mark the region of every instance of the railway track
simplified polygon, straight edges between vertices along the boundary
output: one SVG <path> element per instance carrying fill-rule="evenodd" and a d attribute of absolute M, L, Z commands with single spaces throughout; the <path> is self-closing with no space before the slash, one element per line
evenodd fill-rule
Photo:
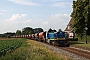
<path fill-rule="evenodd" d="M 67 48 L 63 47 L 59 47 L 59 48 L 69 52 L 72 53 L 76 54 L 85 58 L 90 59 L 90 51 L 85 51 L 83 50 L 70 47 L 65 47 Z"/>
<path fill-rule="evenodd" d="M 71 53 L 73 53 L 77 55 L 81 56 L 90 60 L 90 50 L 80 49 L 82 48 L 70 47 L 72 46 L 68 47 L 65 47 L 53 46 L 63 50 L 67 51 Z"/>
<path fill-rule="evenodd" d="M 90 60 L 90 51 L 87 50 L 74 47 L 64 47 L 52 46 L 60 49 L 61 49 L 65 51 L 68 51 L 69 52 L 77 55 L 85 58 L 89 60 Z M 53 45 L 47 44 L 51 46 Z"/>

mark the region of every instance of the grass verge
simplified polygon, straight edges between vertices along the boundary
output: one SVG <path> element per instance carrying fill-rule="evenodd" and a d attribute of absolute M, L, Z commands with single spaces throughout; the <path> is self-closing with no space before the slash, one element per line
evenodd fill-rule
<path fill-rule="evenodd" d="M 79 37 L 78 35 L 78 41 L 69 41 L 70 46 L 71 45 L 78 46 L 86 48 L 90 48 L 90 36 L 87 36 L 83 35 L 85 36 Z M 87 37 L 87 40 L 88 44 L 86 44 L 86 37 Z"/>
<path fill-rule="evenodd" d="M 87 45 L 85 42 L 83 42 L 77 41 L 79 42 L 73 41 L 69 41 L 70 46 L 71 45 L 78 46 L 86 48 L 90 48 L 90 43 L 89 41 Z"/>

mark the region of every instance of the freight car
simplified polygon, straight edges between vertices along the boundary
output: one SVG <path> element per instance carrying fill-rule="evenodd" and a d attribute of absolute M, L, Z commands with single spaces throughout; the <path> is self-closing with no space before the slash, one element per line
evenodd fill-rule
<path fill-rule="evenodd" d="M 31 34 L 31 39 L 35 40 L 35 34 Z"/>
<path fill-rule="evenodd" d="M 35 38 L 33 39 L 38 40 L 39 40 L 39 33 L 35 33 Z"/>
<path fill-rule="evenodd" d="M 46 32 L 40 32 L 39 35 L 39 41 L 46 42 Z"/>

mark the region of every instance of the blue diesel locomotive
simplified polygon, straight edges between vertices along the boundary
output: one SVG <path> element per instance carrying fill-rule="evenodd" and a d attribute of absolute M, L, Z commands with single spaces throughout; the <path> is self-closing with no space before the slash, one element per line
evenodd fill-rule
<path fill-rule="evenodd" d="M 65 37 L 65 32 L 49 32 L 51 33 L 47 33 L 46 36 L 46 42 L 55 46 L 55 45 L 62 46 L 69 46 L 68 42 Z"/>

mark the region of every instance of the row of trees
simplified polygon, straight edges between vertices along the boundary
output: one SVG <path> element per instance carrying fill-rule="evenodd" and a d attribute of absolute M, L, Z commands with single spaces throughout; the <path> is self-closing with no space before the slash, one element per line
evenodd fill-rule
<path fill-rule="evenodd" d="M 10 32 L 6 32 L 8 33 L 0 34 L 0 37 L 8 37 L 9 38 L 11 36 L 15 35 L 15 33 Z"/>
<path fill-rule="evenodd" d="M 90 0 L 75 0 L 77 1 L 73 1 L 73 13 L 72 11 L 71 16 L 74 21 L 74 23 L 72 25 L 73 28 L 75 33 L 78 34 L 84 34 L 85 32 L 85 27 L 87 27 L 89 29 L 86 31 L 89 36 L 90 34 Z"/>
<path fill-rule="evenodd" d="M 34 29 L 30 27 L 26 27 L 22 29 L 22 32 L 21 30 L 17 30 L 15 33 L 9 32 L 2 34 L 0 34 L 0 37 L 8 37 L 16 35 L 18 36 L 21 35 L 26 35 L 33 34 L 45 31 L 41 28 L 36 28 Z M 46 32 L 56 32 L 56 30 L 51 28 Z M 61 32 L 63 30 L 59 29 L 58 31 Z"/>
<path fill-rule="evenodd" d="M 43 32 L 43 29 L 41 28 L 36 28 L 34 29 L 30 27 L 26 27 L 22 29 L 22 32 L 21 30 L 17 30 L 15 33 L 9 32 L 2 34 L 0 34 L 0 37 L 8 37 L 12 36 L 17 35 L 17 36 L 22 35 L 35 34 L 33 33 Z"/>
<path fill-rule="evenodd" d="M 17 30 L 15 35 L 24 35 L 33 34 L 45 31 L 41 28 L 35 28 L 35 29 L 28 27 L 25 28 L 23 28 L 21 32 L 21 30 Z M 51 28 L 46 32 L 56 32 L 56 30 Z M 61 32 L 63 30 L 59 29 L 58 32 Z"/>
<path fill-rule="evenodd" d="M 22 29 L 22 32 L 21 30 L 17 30 L 15 35 L 25 35 L 32 34 L 40 32 L 43 32 L 43 29 L 41 28 L 36 28 L 34 29 L 30 27 L 26 27 Z"/>

